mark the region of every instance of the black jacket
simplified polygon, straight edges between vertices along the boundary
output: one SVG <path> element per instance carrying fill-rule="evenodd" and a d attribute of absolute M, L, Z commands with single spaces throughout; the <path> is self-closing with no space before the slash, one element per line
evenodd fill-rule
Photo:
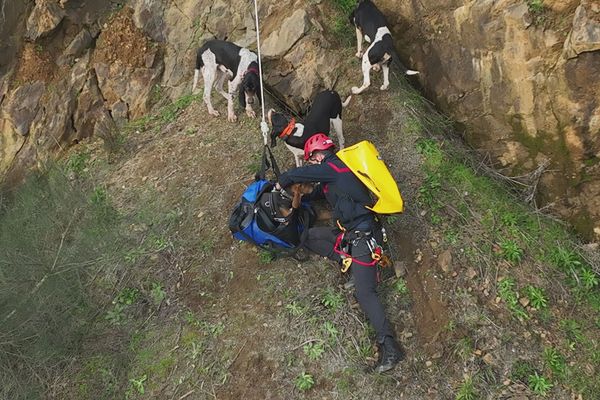
<path fill-rule="evenodd" d="M 292 169 L 282 174 L 279 178 L 279 182 L 282 187 L 286 187 L 293 183 L 308 182 L 321 182 L 323 195 L 332 206 L 334 219 L 340 222 L 344 228 L 349 230 L 357 228 L 360 224 L 361 229 L 366 226 L 370 230 L 374 222 L 374 212 L 364 207 L 373 205 L 373 201 L 367 188 L 341 160 L 334 153 L 329 153 L 321 163 Z"/>

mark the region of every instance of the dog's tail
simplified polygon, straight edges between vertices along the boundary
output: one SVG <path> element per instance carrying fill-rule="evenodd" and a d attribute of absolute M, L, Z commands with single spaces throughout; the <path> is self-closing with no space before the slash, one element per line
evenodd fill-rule
<path fill-rule="evenodd" d="M 352 95 L 349 95 L 346 99 L 342 104 L 343 109 L 344 108 L 347 107 L 350 102 L 350 101 L 352 97 Z"/>
<path fill-rule="evenodd" d="M 419 71 L 409 69 L 402 63 L 398 54 L 395 48 L 392 48 L 392 62 L 400 71 L 403 75 L 415 75 L 419 74 Z"/>

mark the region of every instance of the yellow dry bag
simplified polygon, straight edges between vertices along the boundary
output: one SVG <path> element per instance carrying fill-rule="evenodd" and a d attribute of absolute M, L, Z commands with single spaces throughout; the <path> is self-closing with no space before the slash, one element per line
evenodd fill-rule
<path fill-rule="evenodd" d="M 366 207 L 379 214 L 390 214 L 403 212 L 403 201 L 397 184 L 383 161 L 374 145 L 368 141 L 363 141 L 337 152 L 337 155 L 364 184 L 374 193 L 377 198 L 376 204 L 372 207 Z"/>

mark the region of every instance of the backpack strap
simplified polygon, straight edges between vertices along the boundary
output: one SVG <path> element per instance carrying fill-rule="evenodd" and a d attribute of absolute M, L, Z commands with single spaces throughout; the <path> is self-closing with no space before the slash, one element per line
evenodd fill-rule
<path fill-rule="evenodd" d="M 272 169 L 276 179 L 276 181 L 278 180 L 280 175 L 280 171 L 274 156 L 269 146 L 264 144 L 261 160 L 261 166 L 258 172 L 255 177 L 256 180 L 266 179 L 266 173 L 268 169 Z"/>

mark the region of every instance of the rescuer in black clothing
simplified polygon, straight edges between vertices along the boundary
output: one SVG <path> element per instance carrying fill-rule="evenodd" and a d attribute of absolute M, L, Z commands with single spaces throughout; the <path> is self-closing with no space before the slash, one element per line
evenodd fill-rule
<path fill-rule="evenodd" d="M 372 200 L 366 187 L 354 174 L 332 151 L 334 147 L 333 141 L 324 134 L 316 134 L 307 141 L 304 148 L 305 158 L 309 165 L 290 170 L 280 175 L 278 185 L 284 188 L 292 184 L 302 182 L 320 182 L 319 190 L 332 207 L 334 221 L 345 230 L 344 240 L 349 249 L 352 262 L 350 266 L 355 288 L 355 295 L 361 308 L 376 332 L 379 349 L 379 360 L 374 369 L 378 372 L 388 371 L 404 358 L 404 354 L 396 341 L 380 300 L 376 292 L 377 282 L 377 268 L 372 257 L 373 249 L 382 235 L 375 218 L 375 214 L 364 206 L 372 204 Z M 309 230 L 305 245 L 309 250 L 341 263 L 341 256 L 334 249 L 338 235 L 342 232 L 340 228 L 322 227 L 314 227 Z"/>

